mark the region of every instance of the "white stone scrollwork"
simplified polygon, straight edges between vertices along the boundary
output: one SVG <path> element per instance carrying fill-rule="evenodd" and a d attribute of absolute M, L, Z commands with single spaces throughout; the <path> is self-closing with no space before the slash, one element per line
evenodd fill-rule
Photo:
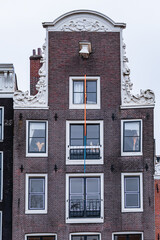
<path fill-rule="evenodd" d="M 140 90 L 140 94 L 134 95 L 131 92 L 133 84 L 130 79 L 130 70 L 127 64 L 128 62 L 128 60 L 126 56 L 126 50 L 125 52 L 126 46 L 123 42 L 122 50 L 123 58 L 123 71 L 122 90 L 122 107 L 128 106 L 126 107 L 135 106 L 135 107 L 142 106 L 154 106 L 155 100 L 155 95 L 153 91 L 149 89 L 145 90 Z"/>
<path fill-rule="evenodd" d="M 160 176 L 160 163 L 159 163 L 155 165 L 155 176 L 158 175 Z"/>
<path fill-rule="evenodd" d="M 29 91 L 25 91 L 25 92 L 19 90 L 14 93 L 14 108 L 40 108 L 47 107 L 47 92 L 46 73 L 46 41 L 43 46 L 42 57 L 40 61 L 42 63 L 42 67 L 39 70 L 39 80 L 36 85 L 36 89 L 38 92 L 37 94 L 33 96 L 29 95 Z"/>
<path fill-rule="evenodd" d="M 73 32 L 71 31 L 77 32 L 81 31 L 94 32 L 104 32 L 111 31 L 111 28 L 110 28 L 106 26 L 103 25 L 105 24 L 98 22 L 100 21 L 90 19 L 88 18 L 83 18 L 79 19 L 74 20 L 76 21 L 73 20 L 69 21 L 66 25 L 66 23 L 62 26 L 61 31 L 69 31 Z"/>

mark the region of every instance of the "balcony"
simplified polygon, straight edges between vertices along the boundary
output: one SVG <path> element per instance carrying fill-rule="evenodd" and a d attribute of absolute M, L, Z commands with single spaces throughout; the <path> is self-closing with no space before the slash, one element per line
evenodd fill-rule
<path fill-rule="evenodd" d="M 73 198 L 70 202 L 69 207 L 70 205 L 69 216 L 71 218 L 100 218 L 101 212 L 101 200 L 96 199 L 92 200 L 83 200 L 79 199 L 73 200 Z"/>
<path fill-rule="evenodd" d="M 69 157 L 69 159 L 72 160 L 80 160 L 84 159 L 84 155 L 85 147 L 83 146 L 69 146 L 70 149 L 69 154 L 70 152 Z M 87 160 L 92 159 L 101 159 L 100 152 L 101 146 L 86 146 L 86 158 Z"/>

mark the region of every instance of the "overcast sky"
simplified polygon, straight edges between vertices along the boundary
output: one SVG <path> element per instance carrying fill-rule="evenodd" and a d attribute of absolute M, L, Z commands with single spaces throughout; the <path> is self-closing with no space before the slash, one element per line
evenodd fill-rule
<path fill-rule="evenodd" d="M 13 63 L 18 79 L 18 83 L 19 89 L 25 90 L 29 89 L 29 57 L 32 53 L 32 49 L 42 47 L 45 37 L 45 30 L 42 26 L 42 22 L 47 22 L 52 21 L 61 15 L 72 10 L 87 9 L 98 11 L 106 15 L 116 22 L 123 22 L 127 24 L 127 28 L 123 31 L 124 41 L 126 45 L 127 56 L 129 60 L 129 67 L 131 71 L 131 80 L 133 83 L 133 93 L 139 93 L 140 89 L 152 89 L 155 93 L 156 97 L 155 118 L 156 153 L 160 155 L 160 126 L 159 122 L 160 116 L 160 12 L 160 0 L 113 0 L 82 0 L 78 1 L 72 0 L 60 0 L 56 1 L 50 0 L 6 0 L 1 2 L 0 25 L 0 63 Z"/>

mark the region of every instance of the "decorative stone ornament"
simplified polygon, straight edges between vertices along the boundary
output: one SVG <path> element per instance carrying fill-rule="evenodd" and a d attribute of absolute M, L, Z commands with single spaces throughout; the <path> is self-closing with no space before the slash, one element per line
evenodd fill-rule
<path fill-rule="evenodd" d="M 126 53 L 125 48 L 126 50 L 126 46 L 123 42 L 122 51 L 123 63 L 123 67 L 122 72 L 123 70 L 122 88 L 121 95 L 122 99 L 122 103 L 121 108 L 128 108 L 133 107 L 137 108 L 144 107 L 154 107 L 155 101 L 155 96 L 153 91 L 149 89 L 145 90 L 140 90 L 140 94 L 134 95 L 131 92 L 133 84 L 130 79 L 130 70 L 127 65 L 128 61 L 127 56 L 126 58 Z"/>
<path fill-rule="evenodd" d="M 42 63 L 42 67 L 39 70 L 39 80 L 37 84 L 36 85 L 36 89 L 38 92 L 37 94 L 33 96 L 29 95 L 29 91 L 24 92 L 19 90 L 14 93 L 14 108 L 47 108 L 48 101 L 47 100 L 47 92 L 46 73 L 46 42 L 45 42 L 42 48 L 43 48 L 42 53 L 42 57 L 40 61 Z"/>
<path fill-rule="evenodd" d="M 89 42 L 79 42 L 79 45 L 80 49 L 79 54 L 84 58 L 88 58 L 90 53 L 91 53 L 91 43 Z"/>
<path fill-rule="evenodd" d="M 7 94 L 7 97 L 11 96 L 12 97 L 14 92 L 16 88 L 16 78 L 14 69 L 13 64 L 0 64 L 0 90 L 1 96 L 4 96 L 4 94 Z"/>
<path fill-rule="evenodd" d="M 157 163 L 155 166 L 155 175 L 154 176 L 155 178 L 158 177 L 160 178 L 160 163 Z"/>
<path fill-rule="evenodd" d="M 111 19 L 103 14 L 95 11 L 83 10 L 75 10 L 77 11 L 72 11 L 65 14 L 56 19 L 55 21 L 51 22 L 45 22 L 43 23 L 43 27 L 47 28 L 48 31 L 56 31 L 75 32 L 83 32 L 81 31 L 88 32 L 119 32 L 124 28 L 126 27 L 126 24 L 122 23 L 116 23 Z"/>

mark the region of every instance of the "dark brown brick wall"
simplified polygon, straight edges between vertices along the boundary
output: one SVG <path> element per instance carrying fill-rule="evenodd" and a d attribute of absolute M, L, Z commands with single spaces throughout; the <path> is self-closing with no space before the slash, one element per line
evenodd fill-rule
<path fill-rule="evenodd" d="M 11 240 L 12 238 L 12 198 L 13 178 L 13 172 L 12 174 L 13 168 L 13 100 L 10 98 L 6 99 L 0 98 L 0 107 L 4 107 L 4 139 L 0 144 L 0 149 L 3 153 L 3 199 L 1 203 L 0 201 L 0 211 L 2 211 L 2 239 L 6 239 Z"/>
<path fill-rule="evenodd" d="M 59 240 L 69 240 L 69 233 L 76 232 L 100 232 L 102 235 L 102 240 L 111 240 L 112 232 L 133 231 L 140 231 L 144 232 L 144 240 L 154 240 L 154 197 L 153 164 L 153 109 L 140 109 L 120 110 L 120 73 L 120 37 L 119 33 L 94 33 L 78 32 L 74 33 L 62 32 L 51 32 L 49 35 L 49 110 L 15 110 L 15 132 L 14 157 L 15 161 L 14 166 L 14 200 L 13 198 L 14 229 L 13 233 L 14 239 L 20 240 L 24 238 L 24 233 L 48 232 L 57 233 Z M 84 116 L 83 110 L 69 110 L 69 76 L 84 76 L 85 73 L 88 76 L 100 76 L 101 80 L 101 110 L 87 110 L 87 120 L 104 120 L 104 165 L 86 166 L 86 173 L 104 173 L 104 224 L 65 224 L 65 177 L 66 173 L 83 173 L 84 169 L 83 166 L 66 166 L 65 162 L 66 148 L 66 120 L 83 120 Z M 25 196 L 25 173 L 48 173 L 48 214 L 44 215 L 25 215 L 25 206 L 24 202 Z M 144 205 L 144 209 L 143 213 L 121 213 L 121 172 L 143 172 Z M 48 119 L 49 129 L 49 152 L 47 158 L 33 158 L 25 157 L 26 151 L 26 119 Z M 120 133 L 121 119 L 143 119 L 143 156 L 131 157 L 121 157 L 121 135 Z M 92 43 L 92 53 L 87 60 L 80 57 L 78 53 L 79 49 L 79 41 L 86 39 Z M 21 124 L 18 119 L 19 113 L 23 113 L 23 120 Z M 25 167 L 22 174 L 19 169 L 21 164 Z M 54 164 L 58 165 L 58 172 L 54 171 Z M 116 117 L 115 121 L 111 120 L 112 112 Z M 54 116 L 56 112 L 59 120 L 55 121 Z M 114 172 L 110 170 L 112 163 L 114 166 Z M 150 117 L 147 121 L 146 114 L 149 113 Z M 148 171 L 144 168 L 148 164 Z M 18 198 L 20 203 L 18 206 Z"/>

